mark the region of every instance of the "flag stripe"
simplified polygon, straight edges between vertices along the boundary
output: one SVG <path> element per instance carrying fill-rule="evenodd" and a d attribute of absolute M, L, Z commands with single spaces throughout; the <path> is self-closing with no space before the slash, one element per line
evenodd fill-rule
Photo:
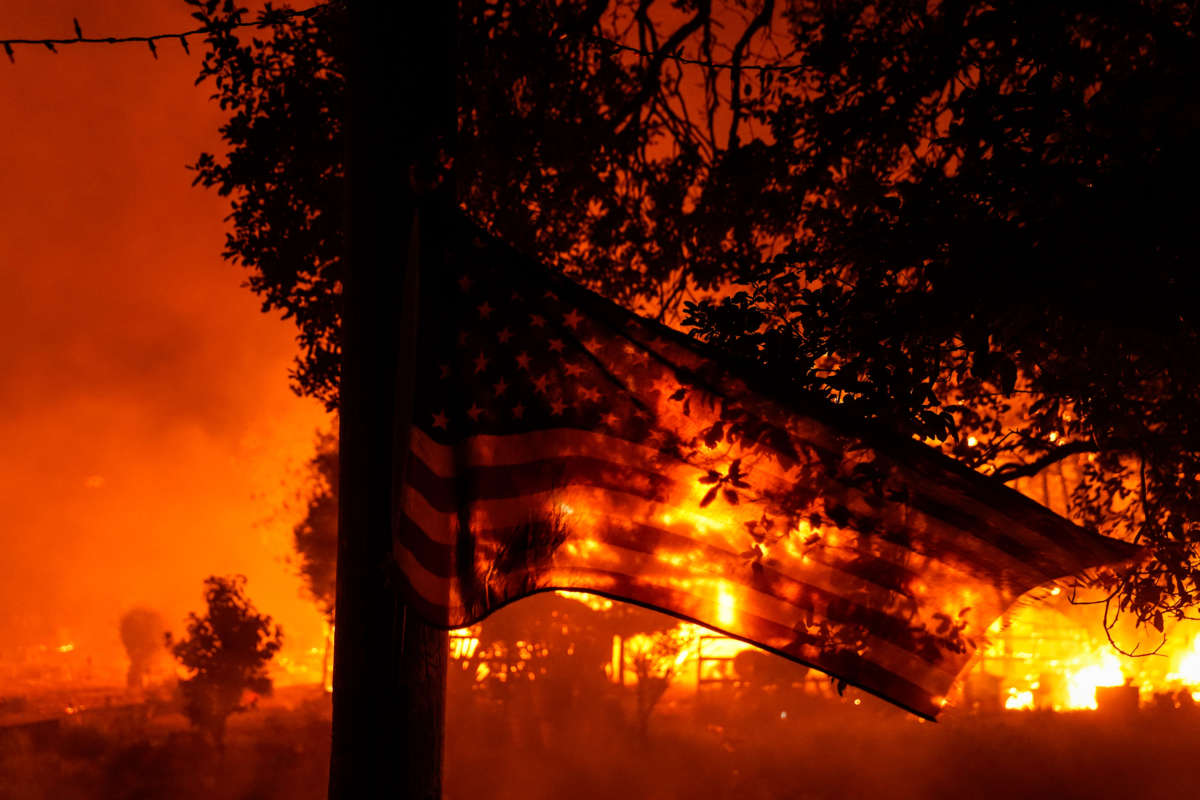
<path fill-rule="evenodd" d="M 636 563 L 637 567 L 626 574 L 678 582 L 724 580 L 740 589 L 771 597 L 789 610 L 780 616 L 795 626 L 807 613 L 840 624 L 864 625 L 873 636 L 928 662 L 911 633 L 914 607 L 911 598 L 871 583 L 861 577 L 832 568 L 814 571 L 803 579 L 785 573 L 767 564 L 753 572 L 740 556 L 668 532 L 609 519 L 593 527 L 583 543 L 568 542 L 554 560 L 554 572 L 566 561 L 583 558 L 581 564 L 602 565 L 612 562 L 622 566 Z M 415 543 L 425 538 L 417 531 L 412 531 L 410 554 L 430 575 L 447 580 L 459 580 L 453 549 Z M 691 551 L 704 568 L 696 573 L 672 567 L 658 546 L 665 541 Z M 504 531 L 477 532 L 480 540 L 504 541 Z M 891 614 L 889 608 L 899 611 L 903 616 Z M 749 572 L 750 578 L 738 577 Z"/>
<path fill-rule="evenodd" d="M 944 555 L 930 556 L 896 546 L 884 547 L 881 542 L 873 541 L 875 554 L 847 548 L 850 559 L 837 559 L 831 554 L 842 551 L 834 549 L 811 548 L 803 557 L 855 580 L 869 581 L 888 591 L 898 591 L 902 597 L 908 597 L 910 589 L 900 591 L 903 578 L 912 578 L 928 582 L 936 577 L 962 584 L 977 578 L 971 571 L 961 569 Z M 680 525 L 682 532 L 633 520 L 641 514 L 622 513 L 623 509 L 635 507 L 641 500 L 610 490 L 591 490 L 589 497 L 592 505 L 614 509 L 608 513 L 592 512 L 591 516 L 598 519 L 616 520 L 623 525 L 637 527 L 650 542 L 671 542 L 673 551 L 693 549 L 734 556 L 737 548 L 719 548 L 713 542 L 714 536 L 702 540 Z M 495 500 L 479 504 L 472 509 L 471 529 L 480 538 L 499 539 L 505 530 L 529 523 L 532 508 L 551 509 L 561 504 L 562 492 L 556 491 L 503 500 Z M 453 548 L 460 522 L 456 513 L 438 511 L 426 502 L 414 482 L 406 489 L 408 515 L 428 539 Z M 1005 583 L 1027 578 L 1029 572 L 1013 561 L 1014 575 Z M 845 566 L 852 566 L 853 572 L 839 572 Z M 870 580 L 879 575 L 885 576 L 883 580 Z M 672 507 L 663 507 L 662 511 L 671 512 Z M 916 567 L 923 573 L 917 576 Z"/>
<path fill-rule="evenodd" d="M 678 484 L 640 467 L 663 457 L 654 449 L 636 445 L 620 438 L 569 429 L 549 429 L 528 434 L 472 437 L 456 448 L 439 444 L 422 431 L 414 439 L 413 453 L 430 473 L 442 477 L 469 473 L 473 497 L 478 484 L 482 497 L 516 497 L 548 487 L 556 478 L 556 461 L 565 465 L 557 474 L 559 485 L 572 482 L 572 469 L 579 469 L 579 482 L 597 481 L 596 485 L 639 485 L 636 480 L 620 481 L 620 469 L 636 470 L 629 475 L 661 489 Z M 911 527 L 906 521 L 895 519 L 897 511 L 917 510 L 924 516 L 926 529 L 938 528 L 943 537 L 938 543 L 966 563 L 991 574 L 998 551 L 1005 553 L 1008 570 L 1022 575 L 1037 571 L 1041 582 L 1078 570 L 1076 557 L 1056 546 L 1053 551 L 1067 563 L 1052 560 L 1046 549 L 1034 550 L 1033 540 L 1041 537 L 1014 538 L 975 513 L 949 505 L 940 497 L 913 492 L 906 507 L 895 503 L 881 504 L 855 487 L 835 485 L 842 504 L 849 509 L 861 509 L 857 521 L 861 527 L 874 515 L 890 517 L 889 523 L 898 529 Z M 423 473 L 412 478 L 422 482 L 427 499 L 446 509 L 455 502 L 452 482 L 438 488 Z M 776 488 L 790 485 L 786 477 L 761 467 L 755 467 L 762 475 L 772 478 Z M 542 465 L 524 474 L 511 469 L 539 461 Z M 562 459 L 537 459 L 548 452 L 568 454 Z M 1022 524 L 1013 524 L 1010 529 L 1017 534 L 1029 531 Z M 456 471 L 453 461 L 456 451 L 465 463 Z M 562 442 L 556 447 L 551 433 Z M 983 553 L 976 543 L 987 545 Z M 489 470 L 503 466 L 508 470 Z M 832 500 L 835 491 L 826 493 Z"/>
<path fill-rule="evenodd" d="M 878 554 L 899 565 L 915 557 L 949 562 L 962 571 L 985 575 L 991 579 L 999 565 L 1007 574 L 1036 584 L 1052 579 L 1055 575 L 1039 573 L 1016 555 L 995 548 L 988 542 L 971 536 L 937 519 L 890 504 L 874 511 L 857 490 L 846 490 L 842 498 L 851 513 L 852 528 L 875 531 L 879 536 L 872 543 Z M 457 507 L 453 497 L 457 485 L 470 486 L 474 495 L 476 470 L 466 468 L 460 485 L 457 480 L 437 477 L 420 458 L 410 460 L 409 485 L 421 496 L 412 514 L 433 539 L 451 544 L 458 519 L 450 512 Z M 504 497 L 472 504 L 474 511 L 482 518 L 489 519 L 491 527 L 503 527 L 523 521 L 531 504 L 545 507 L 555 493 L 564 489 L 541 489 L 542 484 L 532 482 Z M 640 517 L 646 514 L 645 493 L 629 492 L 629 485 L 617 485 L 599 498 Z M 887 542 L 887 531 L 905 531 L 914 529 L 922 530 L 922 538 L 905 537 L 907 542 Z M 658 513 L 671 513 L 681 510 L 664 502 Z M 853 514 L 859 508 L 875 513 L 874 517 Z M 443 514 L 444 523 L 434 523 L 432 515 Z M 661 481 L 660 489 L 671 482 Z"/>
<path fill-rule="evenodd" d="M 577 591 L 590 591 L 624 600 L 630 600 L 766 648 L 826 672 L 894 701 L 898 693 L 905 698 L 903 705 L 932 718 L 940 708 L 933 699 L 945 694 L 957 674 L 940 669 L 872 635 L 867 636 L 865 655 L 844 651 L 833 653 L 799 642 L 792 621 L 795 611 L 789 607 L 777 611 L 778 599 L 764 595 L 750 606 L 737 609 L 742 632 L 720 626 L 710 598 L 675 586 L 647 585 L 641 575 L 603 569 L 581 560 L 580 564 L 555 568 L 549 584 L 532 587 L 526 591 L 558 589 Z M 444 578 L 430 573 L 399 544 L 395 554 L 413 592 L 422 600 L 422 612 L 431 619 L 452 619 L 451 626 L 459 626 L 454 618 L 465 615 L 461 604 L 448 605 L 438 598 L 458 597 L 457 580 Z"/>

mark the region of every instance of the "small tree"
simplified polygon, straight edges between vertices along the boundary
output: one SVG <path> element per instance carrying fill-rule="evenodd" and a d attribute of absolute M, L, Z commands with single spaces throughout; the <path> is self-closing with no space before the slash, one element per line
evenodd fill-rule
<path fill-rule="evenodd" d="M 641 736 L 647 736 L 650 717 L 654 709 L 671 684 L 677 669 L 689 654 L 697 650 L 698 636 L 693 626 L 679 626 L 672 628 L 634 636 L 625 642 L 626 661 L 633 667 L 637 679 L 636 690 L 636 725 Z"/>
<path fill-rule="evenodd" d="M 211 576 L 205 580 L 205 597 L 208 609 L 205 617 L 189 614 L 186 637 L 175 642 L 169 632 L 166 641 L 176 659 L 193 674 L 180 682 L 185 712 L 194 727 L 208 735 L 218 747 L 222 747 L 227 718 L 232 713 L 247 710 L 242 698 L 247 691 L 260 695 L 271 694 L 272 684 L 265 667 L 282 645 L 282 631 L 279 625 L 272 626 L 272 618 L 257 611 L 244 592 L 246 577 L 239 575 L 225 577 Z"/>

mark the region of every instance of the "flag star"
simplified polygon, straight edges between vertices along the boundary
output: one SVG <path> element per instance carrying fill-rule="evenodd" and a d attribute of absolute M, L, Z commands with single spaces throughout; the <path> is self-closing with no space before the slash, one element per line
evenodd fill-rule
<path fill-rule="evenodd" d="M 581 375 L 584 371 L 583 367 L 573 363 L 568 362 L 564 364 L 564 369 L 570 376 L 575 377 Z"/>
<path fill-rule="evenodd" d="M 501 395 L 507 390 L 508 386 L 502 376 L 499 381 L 493 386 L 496 397 Z"/>
<path fill-rule="evenodd" d="M 600 399 L 600 392 L 596 389 L 592 387 L 580 387 L 578 393 L 583 399 L 592 402 L 598 402 Z"/>
<path fill-rule="evenodd" d="M 516 419 L 522 419 L 525 411 L 525 406 L 519 402 L 512 410 L 512 416 Z"/>
<path fill-rule="evenodd" d="M 494 310 L 487 301 L 485 301 L 477 307 L 481 319 L 488 319 Z"/>
<path fill-rule="evenodd" d="M 533 382 L 537 390 L 542 393 L 546 393 L 548 388 L 549 376 L 543 375 L 533 379 Z"/>
<path fill-rule="evenodd" d="M 574 309 L 573 309 L 564 316 L 564 323 L 573 330 L 577 328 L 578 324 L 583 320 L 582 316 Z"/>
<path fill-rule="evenodd" d="M 545 322 L 545 318 L 540 315 L 534 314 L 530 316 L 530 324 L 535 327 L 543 327 Z"/>
<path fill-rule="evenodd" d="M 514 290 L 511 294 L 511 301 L 520 301 L 522 298 L 521 292 Z"/>
<path fill-rule="evenodd" d="M 512 335 L 511 331 L 507 326 L 499 331 L 498 330 L 497 335 L 498 341 L 502 343 L 507 343 L 511 339 Z"/>
<path fill-rule="evenodd" d="M 544 292 L 544 297 L 549 300 L 557 300 L 557 297 L 552 290 L 548 290 Z"/>
<path fill-rule="evenodd" d="M 549 347 L 551 351 L 558 352 L 562 353 L 564 346 L 564 342 L 560 339 L 550 339 L 549 342 Z"/>
<path fill-rule="evenodd" d="M 450 365 L 445 363 L 444 363 L 440 365 L 439 364 L 440 376 L 443 380 L 450 377 Z"/>
<path fill-rule="evenodd" d="M 644 363 L 649 360 L 649 354 L 639 347 L 631 343 L 624 346 L 624 351 L 634 360 Z"/>
<path fill-rule="evenodd" d="M 457 339 L 459 346 L 466 344 L 468 337 L 468 332 L 465 330 L 463 330 L 458 333 Z"/>
<path fill-rule="evenodd" d="M 530 369 L 530 357 L 527 352 L 522 351 L 515 357 L 518 365 L 523 369 L 527 371 Z"/>
<path fill-rule="evenodd" d="M 479 417 L 483 414 L 483 409 L 476 404 L 473 403 L 466 413 L 470 416 L 473 422 L 478 422 Z"/>
<path fill-rule="evenodd" d="M 559 399 L 557 399 L 550 402 L 552 414 L 557 415 L 562 415 L 568 404 L 567 404 Z"/>
<path fill-rule="evenodd" d="M 620 419 L 616 414 L 610 411 L 601 417 L 604 423 L 609 427 L 614 429 L 618 426 Z"/>
<path fill-rule="evenodd" d="M 582 342 L 584 348 L 593 353 L 597 352 L 601 347 L 601 343 L 594 336 Z"/>
<path fill-rule="evenodd" d="M 474 361 L 475 371 L 477 373 L 483 372 L 486 368 L 488 360 L 482 351 L 481 351 Z"/>
<path fill-rule="evenodd" d="M 463 292 L 467 292 L 473 284 L 472 279 L 466 275 L 462 275 L 457 281 L 458 285 Z"/>
<path fill-rule="evenodd" d="M 448 430 L 448 418 L 443 409 L 443 411 L 433 414 L 433 427 L 440 428 L 444 430 Z"/>

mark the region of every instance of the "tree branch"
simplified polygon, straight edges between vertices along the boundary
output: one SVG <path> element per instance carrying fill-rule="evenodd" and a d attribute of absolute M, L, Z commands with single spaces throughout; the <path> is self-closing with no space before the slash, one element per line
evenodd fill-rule
<path fill-rule="evenodd" d="M 1099 452 L 1099 447 L 1091 441 L 1080 440 L 1056 447 L 1031 462 L 1022 464 L 1012 463 L 999 466 L 993 475 L 1006 483 L 1019 478 L 1030 477 L 1037 474 L 1046 468 L 1073 455 L 1089 452 Z"/>
<path fill-rule="evenodd" d="M 742 62 L 746 49 L 754 35 L 761 29 L 769 24 L 773 16 L 774 0 L 766 0 L 759 14 L 755 16 L 744 31 L 734 47 L 731 62 L 730 86 L 731 90 L 730 102 L 732 115 L 727 142 L 727 148 L 732 151 L 738 147 L 738 130 L 742 113 L 742 95 L 740 83 L 742 72 Z"/>

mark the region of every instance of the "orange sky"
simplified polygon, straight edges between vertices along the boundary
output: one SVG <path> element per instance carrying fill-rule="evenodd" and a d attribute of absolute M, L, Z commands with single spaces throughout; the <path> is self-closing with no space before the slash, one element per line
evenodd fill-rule
<path fill-rule="evenodd" d="M 321 622 L 287 563 L 291 518 L 280 509 L 293 490 L 324 414 L 317 403 L 291 395 L 285 375 L 294 350 L 292 325 L 260 313 L 257 298 L 242 287 L 243 270 L 220 259 L 227 204 L 213 192 L 190 186 L 192 174 L 183 168 L 202 150 L 221 150 L 216 131 L 224 115 L 208 98 L 212 86 L 193 87 L 203 45 L 195 39 L 190 57 L 176 44 L 161 45 L 157 62 L 143 45 L 61 47 L 59 55 L 19 46 L 15 66 L 0 60 L 0 452 L 0 636 L 70 637 L 102 659 L 120 653 L 116 619 L 128 607 L 141 603 L 159 609 L 178 630 L 186 611 L 201 608 L 201 579 L 212 573 L 244 572 L 252 600 L 282 623 L 294 647 L 316 644 Z M 86 36 L 157 32 L 193 27 L 183 0 L 5 0 L 0 5 L 0 36 L 72 35 L 71 19 L 78 16 Z"/>

